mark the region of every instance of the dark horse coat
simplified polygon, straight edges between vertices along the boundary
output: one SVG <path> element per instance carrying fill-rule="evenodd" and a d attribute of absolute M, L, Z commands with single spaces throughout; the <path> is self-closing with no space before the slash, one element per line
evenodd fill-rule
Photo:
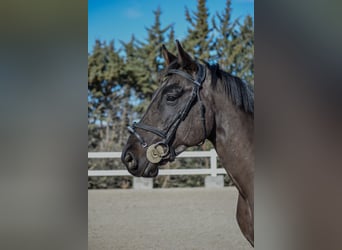
<path fill-rule="evenodd" d="M 218 65 L 202 64 L 193 60 L 189 54 L 185 52 L 177 40 L 178 56 L 172 55 L 163 45 L 162 50 L 165 61 L 166 67 L 160 74 L 161 85 L 154 95 L 146 112 L 139 123 L 134 123 L 129 129 L 131 134 L 122 153 L 122 160 L 130 173 L 136 176 L 153 177 L 158 174 L 158 166 L 172 160 L 188 147 L 195 146 L 207 139 L 212 142 L 223 165 L 239 192 L 237 208 L 237 220 L 243 234 L 250 243 L 254 246 L 254 112 L 254 91 L 252 87 L 239 79 L 220 69 Z"/>

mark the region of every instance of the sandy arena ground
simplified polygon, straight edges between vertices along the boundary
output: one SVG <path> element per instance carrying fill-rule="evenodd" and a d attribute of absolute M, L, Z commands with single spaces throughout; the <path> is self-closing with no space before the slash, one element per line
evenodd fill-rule
<path fill-rule="evenodd" d="M 237 192 L 235 188 L 210 189 L 201 188 L 183 189 L 172 189 L 134 190 L 89 190 L 88 195 L 88 250 L 106 249 L 125 250 L 150 250 L 154 249 L 169 250 L 214 250 L 218 249 L 239 250 L 253 249 L 240 233 L 235 217 L 237 197 Z"/>

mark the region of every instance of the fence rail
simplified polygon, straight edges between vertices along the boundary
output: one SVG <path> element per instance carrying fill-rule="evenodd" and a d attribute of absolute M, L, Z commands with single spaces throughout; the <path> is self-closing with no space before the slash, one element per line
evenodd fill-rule
<path fill-rule="evenodd" d="M 206 158 L 204 157 L 210 158 L 210 168 L 206 168 L 182 169 L 159 169 L 159 175 L 207 175 L 216 176 L 219 174 L 226 174 L 225 169 L 221 168 L 217 168 L 217 156 L 216 151 L 213 149 L 209 151 L 186 151 L 177 156 L 179 158 Z M 126 170 L 88 170 L 88 176 L 131 176 L 131 174 Z M 101 158 L 112 158 L 121 159 L 121 152 L 88 152 L 88 158 L 96 159 Z"/>

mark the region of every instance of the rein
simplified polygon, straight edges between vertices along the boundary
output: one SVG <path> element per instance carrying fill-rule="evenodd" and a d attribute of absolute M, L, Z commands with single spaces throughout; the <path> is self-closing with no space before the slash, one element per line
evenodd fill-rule
<path fill-rule="evenodd" d="M 158 163 L 165 159 L 170 158 L 168 159 L 173 160 L 176 156 L 175 150 L 172 146 L 172 141 L 181 122 L 184 121 L 191 109 L 196 100 L 199 102 L 201 111 L 201 122 L 202 120 L 204 139 L 200 144 L 203 144 L 207 136 L 207 133 L 205 123 L 205 108 L 201 99 L 199 92 L 205 79 L 206 75 L 205 67 L 201 64 L 197 63 L 198 71 L 195 79 L 189 74 L 183 71 L 176 69 L 170 69 L 166 75 L 175 74 L 180 76 L 190 81 L 194 84 L 191 93 L 190 98 L 180 112 L 178 112 L 175 118 L 167 128 L 166 131 L 159 130 L 159 129 L 149 125 L 140 122 L 138 123 L 134 122 L 132 125 L 127 127 L 130 133 L 132 133 L 138 140 L 143 148 L 147 148 L 146 152 L 146 156 L 148 160 L 152 163 Z M 138 128 L 152 133 L 162 138 L 162 140 L 156 143 L 149 146 L 145 141 L 141 135 L 135 129 Z"/>

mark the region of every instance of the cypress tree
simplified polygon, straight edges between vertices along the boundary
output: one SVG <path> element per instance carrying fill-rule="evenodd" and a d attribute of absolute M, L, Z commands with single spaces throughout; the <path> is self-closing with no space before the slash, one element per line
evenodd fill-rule
<path fill-rule="evenodd" d="M 157 73 L 163 66 L 163 60 L 160 53 L 161 44 L 165 43 L 165 38 L 168 31 L 173 25 L 167 25 L 166 27 L 162 27 L 160 19 L 162 12 L 159 6 L 153 13 L 155 18 L 154 23 L 149 27 L 145 28 L 147 32 L 147 39 L 143 42 L 137 40 L 133 37 L 129 43 L 122 43 L 126 56 L 126 72 L 131 81 L 130 80 L 131 85 L 136 91 L 137 96 L 140 100 L 134 111 L 142 113 L 145 109 L 154 92 L 158 87 L 158 82 Z"/>
<path fill-rule="evenodd" d="M 238 73 L 237 75 L 248 82 L 252 84 L 254 84 L 254 32 L 254 26 L 252 17 L 248 15 L 248 16 L 245 17 L 244 22 L 240 27 L 240 31 L 239 42 L 240 43 L 242 47 L 241 52 L 238 56 Z"/>
<path fill-rule="evenodd" d="M 213 26 L 215 31 L 217 35 L 214 43 L 215 55 L 215 59 L 220 65 L 224 69 L 233 73 L 235 65 L 234 66 L 236 56 L 234 51 L 236 46 L 239 44 L 237 39 L 238 35 L 236 28 L 237 22 L 232 22 L 231 17 L 232 8 L 231 7 L 231 0 L 227 0 L 225 8 L 222 13 L 216 13 L 212 20 Z"/>
<path fill-rule="evenodd" d="M 160 53 L 161 44 L 165 42 L 166 33 L 173 25 L 169 25 L 162 27 L 160 19 L 162 12 L 159 6 L 153 13 L 155 18 L 154 24 L 150 27 L 146 28 L 147 34 L 147 39 L 143 44 L 141 48 L 141 56 L 144 60 L 145 80 L 142 82 L 143 86 L 143 91 L 147 99 L 151 98 L 154 91 L 157 89 L 158 85 L 157 73 L 163 66 L 163 60 Z"/>
<path fill-rule="evenodd" d="M 197 10 L 191 14 L 188 8 L 186 6 L 185 12 L 186 20 L 189 24 L 188 33 L 186 38 L 183 43 L 185 50 L 191 54 L 195 57 L 199 59 L 210 60 L 211 57 L 210 52 L 212 48 L 211 45 L 213 38 L 211 35 L 211 30 L 208 23 L 209 12 L 206 6 L 206 0 L 198 0 Z"/>
<path fill-rule="evenodd" d="M 169 51 L 175 54 L 176 52 L 176 46 L 175 39 L 176 41 L 174 28 L 173 24 L 170 28 L 170 30 L 167 37 L 167 42 L 166 40 L 165 44 L 168 50 Z"/>
<path fill-rule="evenodd" d="M 254 73 L 253 69 L 254 43 L 254 30 L 252 18 L 249 16 L 246 17 L 243 25 L 240 24 L 238 19 L 233 21 L 232 22 L 231 15 L 232 10 L 231 5 L 231 0 L 227 0 L 225 10 L 221 13 L 216 13 L 215 17 L 212 19 L 213 27 L 217 34 L 214 44 L 215 52 L 215 60 L 219 63 L 221 68 L 237 76 L 250 83 L 253 83 Z"/>

